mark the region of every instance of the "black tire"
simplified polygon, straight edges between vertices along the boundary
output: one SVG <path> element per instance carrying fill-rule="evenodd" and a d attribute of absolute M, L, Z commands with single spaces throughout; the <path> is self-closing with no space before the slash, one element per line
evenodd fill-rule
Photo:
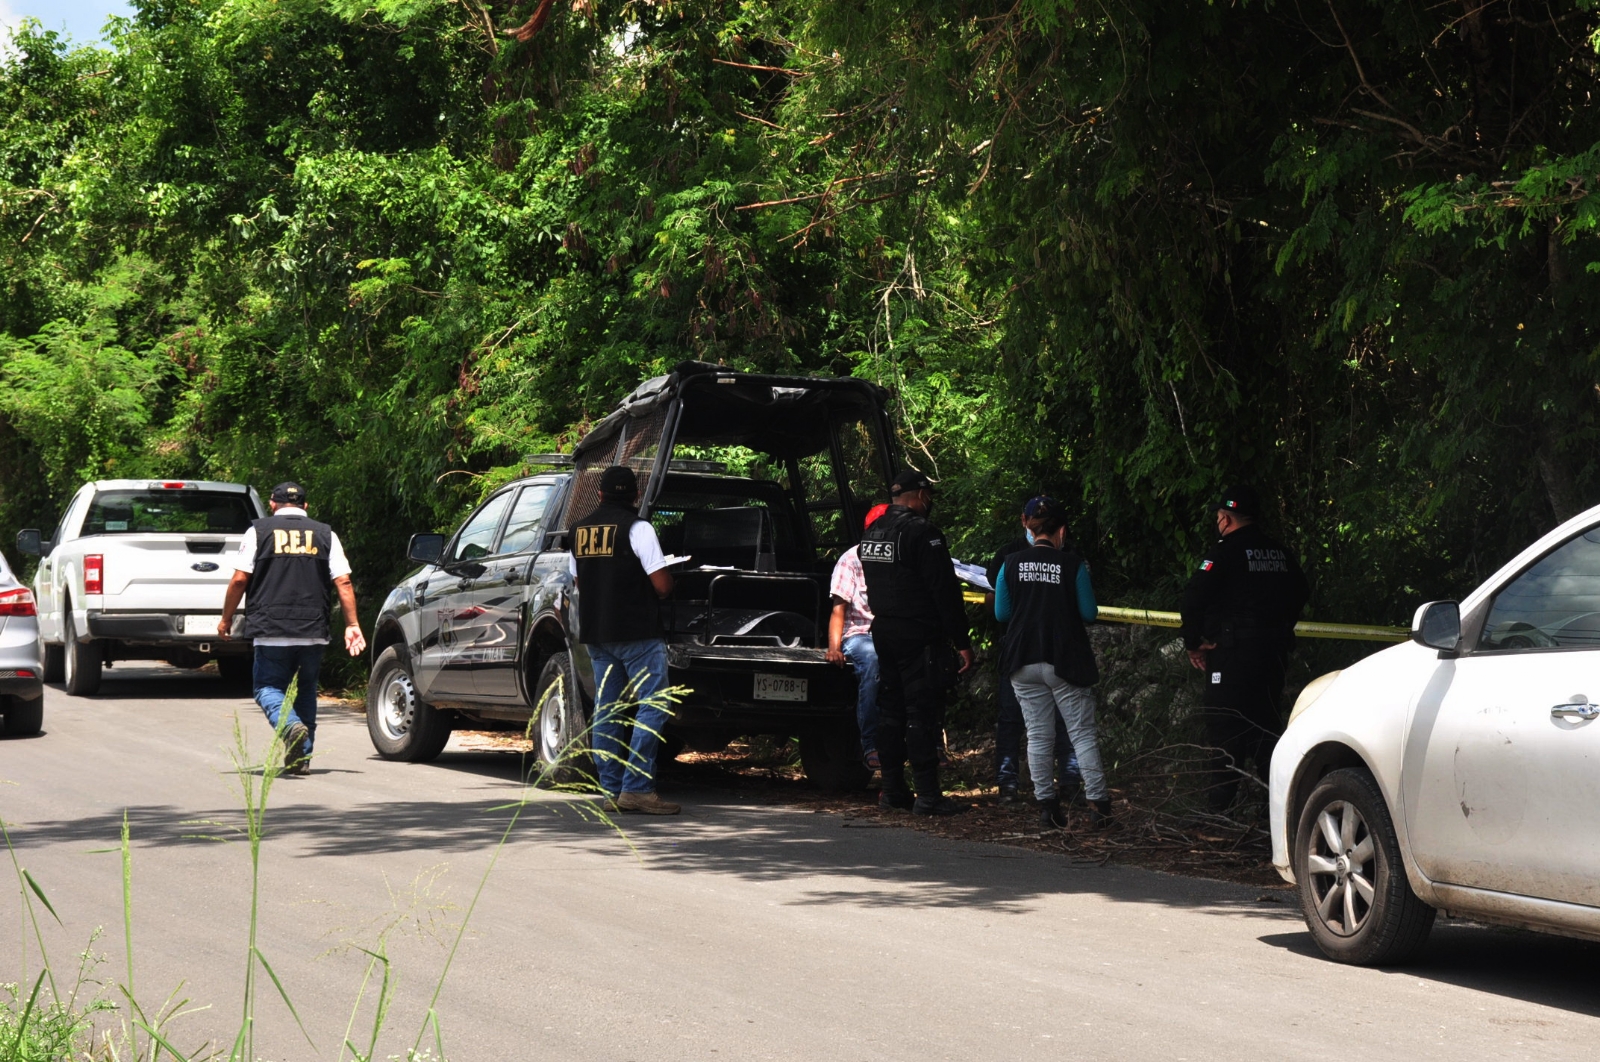
<path fill-rule="evenodd" d="M 1373 777 L 1363 769 L 1343 769 L 1330 772 L 1315 788 L 1300 814 L 1292 856 L 1303 914 L 1316 944 L 1331 959 L 1350 964 L 1379 965 L 1402 963 L 1415 955 L 1425 942 L 1435 920 L 1436 910 L 1419 899 L 1409 887 L 1391 814 Z"/>
<path fill-rule="evenodd" d="M 432 761 L 439 756 L 449 739 L 452 729 L 452 716 L 424 702 L 417 694 L 407 661 L 402 655 L 398 646 L 390 646 L 378 655 L 369 679 L 366 712 L 369 735 L 378 754 L 388 760 L 419 763 Z"/>
<path fill-rule="evenodd" d="M 216 662 L 219 676 L 224 684 L 232 691 L 250 692 L 253 684 L 253 657 L 248 655 L 218 657 Z"/>
<path fill-rule="evenodd" d="M 808 779 L 822 791 L 834 793 L 856 792 L 865 789 L 871 777 L 871 771 L 863 764 L 859 733 L 852 722 L 823 731 L 813 731 L 801 735 L 799 741 L 802 766 Z"/>
<path fill-rule="evenodd" d="M 77 641 L 70 601 L 65 604 L 63 617 L 64 637 L 64 671 L 63 676 L 65 693 L 75 696 L 90 696 L 99 692 L 102 676 L 103 646 L 97 641 L 82 642 Z"/>
<path fill-rule="evenodd" d="M 534 714 L 530 724 L 530 731 L 539 768 L 539 780 L 542 785 L 564 785 L 593 780 L 596 776 L 589 731 L 592 712 L 578 679 L 570 653 L 563 651 L 552 655 L 541 670 L 534 692 Z"/>
<path fill-rule="evenodd" d="M 4 734 L 9 737 L 22 737 L 38 735 L 42 730 L 43 712 L 44 701 L 42 697 L 33 700 L 11 699 L 4 709 Z"/>
<path fill-rule="evenodd" d="M 46 683 L 60 683 L 64 681 L 64 646 L 57 644 L 52 644 L 41 641 L 39 659 L 42 680 Z"/>

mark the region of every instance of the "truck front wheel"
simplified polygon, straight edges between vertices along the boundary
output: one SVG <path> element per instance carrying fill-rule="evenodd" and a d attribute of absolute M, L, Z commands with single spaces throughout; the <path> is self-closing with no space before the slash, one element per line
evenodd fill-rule
<path fill-rule="evenodd" d="M 539 780 L 543 786 L 568 785 L 594 779 L 595 773 L 585 697 L 569 652 L 552 653 L 541 671 L 536 686 L 533 717 L 530 727 L 540 771 Z"/>
<path fill-rule="evenodd" d="M 838 725 L 827 730 L 808 732 L 800 736 L 800 750 L 802 765 L 807 778 L 821 790 L 833 793 L 855 792 L 865 789 L 872 772 L 863 764 L 858 732 L 853 722 Z"/>
<path fill-rule="evenodd" d="M 390 646 L 379 655 L 370 676 L 366 710 L 369 735 L 378 753 L 385 759 L 407 762 L 430 762 L 440 755 L 452 732 L 451 719 L 447 714 L 422 700 L 417 692 L 406 660 L 402 657 L 398 646 Z"/>
<path fill-rule="evenodd" d="M 102 676 L 103 648 L 99 642 L 92 641 L 82 642 L 78 641 L 70 601 L 63 613 L 64 640 L 64 692 L 74 696 L 87 696 L 96 694 L 100 690 Z"/>

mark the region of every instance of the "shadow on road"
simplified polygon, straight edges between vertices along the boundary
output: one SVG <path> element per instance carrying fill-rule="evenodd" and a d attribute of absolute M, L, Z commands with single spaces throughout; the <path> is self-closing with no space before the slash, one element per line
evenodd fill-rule
<path fill-rule="evenodd" d="M 1600 1000 L 1593 988 L 1593 972 L 1600 959 L 1600 946 L 1589 942 L 1524 931 L 1452 921 L 1440 918 L 1419 958 L 1408 965 L 1371 971 L 1383 977 L 1424 979 L 1592 1016 L 1600 1016 Z M 1318 963 L 1329 963 L 1305 931 L 1261 936 L 1260 941 Z M 1538 1026 L 1556 1024 L 1555 1020 L 1489 1017 L 1490 1024 L 1528 1028 L 1535 1035 Z"/>
<path fill-rule="evenodd" d="M 157 699 L 165 700 L 204 699 L 214 700 L 238 698 L 249 702 L 250 690 L 226 682 L 213 672 L 176 668 L 153 661 L 125 662 L 105 669 L 99 692 L 90 696 L 77 698 L 88 702 Z M 60 683 L 50 683 L 51 688 L 59 692 L 64 689 Z"/>

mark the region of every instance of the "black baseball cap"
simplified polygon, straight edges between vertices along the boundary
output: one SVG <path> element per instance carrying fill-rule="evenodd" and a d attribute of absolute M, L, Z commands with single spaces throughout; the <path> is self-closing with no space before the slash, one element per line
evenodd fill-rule
<path fill-rule="evenodd" d="M 306 500 L 306 490 L 299 484 L 292 481 L 286 481 L 275 486 L 272 490 L 270 500 L 277 503 L 299 506 L 304 504 Z"/>
<path fill-rule="evenodd" d="M 906 469 L 895 477 L 890 487 L 890 497 L 925 489 L 930 490 L 934 488 L 933 482 L 924 474 L 914 469 Z"/>
<path fill-rule="evenodd" d="M 1051 520 L 1061 524 L 1068 523 L 1069 515 L 1064 505 L 1057 500 L 1047 495 L 1039 495 L 1030 499 L 1024 506 L 1023 515 L 1029 519 L 1042 518 Z"/>
<path fill-rule="evenodd" d="M 1247 485 L 1239 484 L 1230 487 L 1213 507 L 1213 511 L 1226 511 L 1247 519 L 1259 518 L 1261 508 L 1259 495 L 1255 489 Z"/>
<path fill-rule="evenodd" d="M 632 468 L 624 465 L 614 465 L 606 468 L 601 475 L 599 489 L 603 495 L 614 497 L 631 498 L 638 493 L 637 475 Z"/>

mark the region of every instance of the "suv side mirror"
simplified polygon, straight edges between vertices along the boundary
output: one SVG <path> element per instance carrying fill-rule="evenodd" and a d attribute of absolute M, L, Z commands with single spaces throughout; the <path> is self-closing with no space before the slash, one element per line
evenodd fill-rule
<path fill-rule="evenodd" d="M 1454 601 L 1436 601 L 1426 603 L 1418 608 L 1413 618 L 1411 639 L 1424 646 L 1439 650 L 1443 653 L 1455 653 L 1461 642 L 1461 625 L 1459 604 Z"/>
<path fill-rule="evenodd" d="M 16 546 L 19 552 L 26 555 L 39 556 L 48 551 L 48 544 L 42 540 L 41 532 L 37 529 L 25 529 L 18 532 L 16 539 Z"/>
<path fill-rule="evenodd" d="M 409 542 L 407 556 L 409 560 L 425 564 L 436 564 L 442 556 L 447 536 L 434 533 L 419 533 L 412 536 Z"/>

